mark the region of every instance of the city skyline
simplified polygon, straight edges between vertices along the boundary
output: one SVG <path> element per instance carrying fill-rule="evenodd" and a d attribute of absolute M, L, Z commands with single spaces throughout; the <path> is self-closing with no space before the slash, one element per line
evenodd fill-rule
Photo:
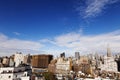
<path fill-rule="evenodd" d="M 119 44 L 120 38 L 120 22 L 119 24 L 120 18 L 120 1 L 118 0 L 65 0 L 33 0 L 22 0 L 18 1 L 14 0 L 3 0 L 5 1 L 0 1 L 0 12 L 1 10 L 0 17 L 0 55 L 8 55 L 8 53 L 12 53 L 10 55 L 16 52 L 16 51 L 26 53 L 32 53 L 30 54 L 39 53 L 48 53 L 56 55 L 60 55 L 56 53 L 66 52 L 67 55 L 74 55 L 74 52 L 78 51 L 82 54 L 92 53 L 96 52 L 101 53 L 106 52 L 107 46 L 109 43 L 112 53 L 116 53 L 120 52 L 120 42 Z"/>

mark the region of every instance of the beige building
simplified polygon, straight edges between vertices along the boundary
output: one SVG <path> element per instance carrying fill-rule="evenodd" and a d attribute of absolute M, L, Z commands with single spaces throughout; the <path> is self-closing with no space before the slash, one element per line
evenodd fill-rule
<path fill-rule="evenodd" d="M 88 64 L 88 57 L 86 56 L 81 56 L 80 59 L 79 58 L 76 62 L 76 64 L 82 64 L 80 63 L 87 64 Z"/>
<path fill-rule="evenodd" d="M 88 57 L 86 56 L 81 56 L 79 60 L 76 60 L 74 64 L 73 65 L 73 71 L 78 72 L 80 71 L 87 74 L 92 74 L 93 72 L 92 71 L 92 67 L 90 63 L 89 65 Z"/>
<path fill-rule="evenodd" d="M 70 59 L 60 58 L 57 60 L 56 67 L 56 73 L 61 73 L 65 74 L 69 72 L 71 69 L 72 71 L 72 60 Z"/>
<path fill-rule="evenodd" d="M 4 66 L 9 66 L 9 58 L 8 57 L 4 57 L 2 63 Z"/>
<path fill-rule="evenodd" d="M 51 60 L 50 64 L 48 66 L 48 71 L 54 73 L 55 73 L 56 69 L 56 64 L 57 60 L 55 59 L 53 60 Z"/>
<path fill-rule="evenodd" d="M 31 61 L 31 55 L 29 54 L 27 55 L 25 55 L 24 58 L 24 62 L 22 63 L 30 65 Z"/>

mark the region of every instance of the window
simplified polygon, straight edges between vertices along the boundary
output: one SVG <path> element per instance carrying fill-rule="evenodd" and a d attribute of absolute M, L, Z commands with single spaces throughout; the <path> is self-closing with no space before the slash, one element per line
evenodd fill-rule
<path fill-rule="evenodd" d="M 0 80 L 2 77 L 3 76 L 0 76 Z"/>
<path fill-rule="evenodd" d="M 8 78 L 11 78 L 11 76 L 8 76 Z"/>
<path fill-rule="evenodd" d="M 17 79 L 17 74 L 16 77 Z"/>

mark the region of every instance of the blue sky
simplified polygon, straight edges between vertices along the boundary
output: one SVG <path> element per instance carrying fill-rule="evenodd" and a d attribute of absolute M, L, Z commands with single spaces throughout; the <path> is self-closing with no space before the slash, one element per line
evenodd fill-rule
<path fill-rule="evenodd" d="M 55 54 L 59 55 L 59 53 L 64 52 L 71 55 L 76 51 L 78 51 L 82 54 L 90 53 L 98 51 L 99 52 L 104 52 L 107 44 L 110 44 L 110 46 L 114 52 L 120 52 L 119 48 L 120 48 L 119 44 L 120 38 L 120 1 L 118 0 L 1 0 L 0 3 L 0 43 L 1 41 L 0 50 L 0 54 L 3 55 L 7 53 L 13 53 L 17 51 L 19 51 L 27 53 L 48 53 Z"/>

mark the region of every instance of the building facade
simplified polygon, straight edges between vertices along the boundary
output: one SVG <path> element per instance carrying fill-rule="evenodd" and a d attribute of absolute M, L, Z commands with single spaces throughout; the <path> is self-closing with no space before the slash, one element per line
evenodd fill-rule
<path fill-rule="evenodd" d="M 24 57 L 25 55 L 20 52 L 20 53 L 17 52 L 14 56 L 15 67 L 17 67 L 24 62 Z"/>
<path fill-rule="evenodd" d="M 32 60 L 31 64 L 33 68 L 48 68 L 48 66 L 51 60 L 53 59 L 53 55 L 48 55 L 42 54 L 44 55 L 40 54 L 42 55 L 34 55 L 32 56 Z"/>
<path fill-rule="evenodd" d="M 80 59 L 80 53 L 79 52 L 75 52 L 75 57 L 76 59 Z"/>
<path fill-rule="evenodd" d="M 72 61 L 69 59 L 60 58 L 57 60 L 56 67 L 56 73 L 63 73 L 63 74 L 67 73 L 72 70 Z"/>
<path fill-rule="evenodd" d="M 29 75 L 31 74 L 31 69 L 30 66 L 23 66 L 23 67 L 2 67 L 0 68 L 0 80 L 25 80 L 23 78 L 28 78 L 26 80 L 30 80 L 30 77 L 28 76 Z M 21 79 L 22 78 L 22 79 Z"/>
<path fill-rule="evenodd" d="M 103 64 L 101 63 L 99 67 L 101 70 L 101 71 L 105 70 L 106 71 L 110 71 L 117 72 L 118 70 L 117 63 L 113 57 L 109 57 L 105 56 L 104 59 L 104 63 Z"/>
<path fill-rule="evenodd" d="M 56 73 L 56 64 L 57 60 L 55 59 L 53 60 L 52 60 L 48 66 L 48 71 L 54 73 Z"/>

